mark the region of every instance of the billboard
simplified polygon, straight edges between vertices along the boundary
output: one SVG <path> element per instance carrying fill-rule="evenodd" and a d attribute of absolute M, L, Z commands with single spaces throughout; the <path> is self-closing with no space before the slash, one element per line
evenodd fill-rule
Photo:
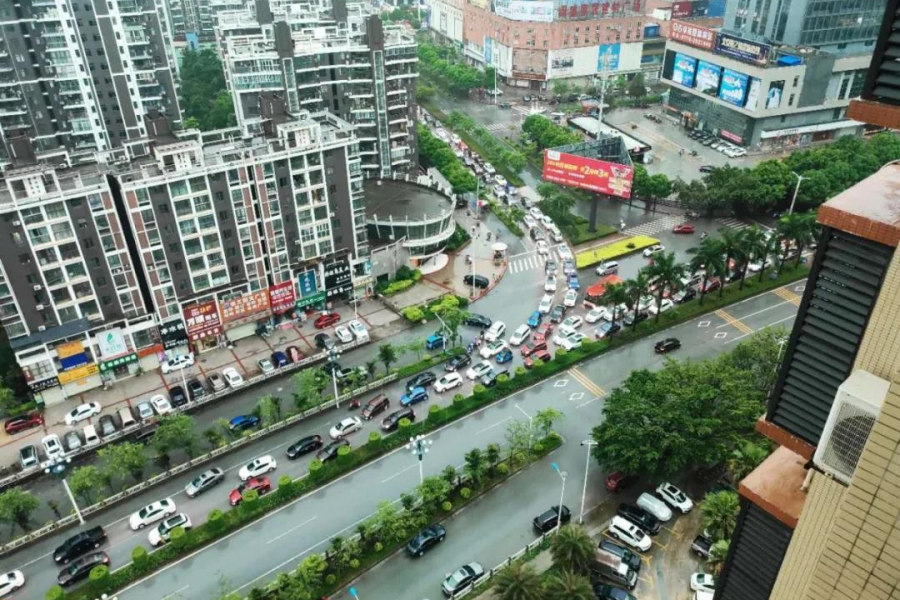
<path fill-rule="evenodd" d="M 718 91 L 722 73 L 722 67 L 699 59 L 696 76 L 696 87 L 699 92 L 713 96 L 716 96 Z"/>
<path fill-rule="evenodd" d="M 279 314 L 293 309 L 295 305 L 295 294 L 293 281 L 288 281 L 268 287 L 269 301 L 273 313 Z"/>
<path fill-rule="evenodd" d="M 672 79 L 674 82 L 689 88 L 694 87 L 694 81 L 697 59 L 680 53 L 676 53 L 675 58 Z"/>
<path fill-rule="evenodd" d="M 193 341 L 196 341 L 206 337 L 217 336 L 221 334 L 223 330 L 216 301 L 214 300 L 207 301 L 184 307 L 183 312 L 189 338 Z"/>
<path fill-rule="evenodd" d="M 756 110 L 761 90 L 761 80 L 751 76 L 749 83 L 747 98 L 745 105 L 746 108 L 751 111 Z"/>
<path fill-rule="evenodd" d="M 765 64 L 768 60 L 771 50 L 771 45 L 755 42 L 720 32 L 716 35 L 716 51 L 721 54 L 734 58 L 741 61 L 756 64 Z"/>
<path fill-rule="evenodd" d="M 706 28 L 690 24 L 672 20 L 668 37 L 672 40 L 705 50 L 712 50 L 716 42 L 716 32 Z"/>
<path fill-rule="evenodd" d="M 719 93 L 719 98 L 724 101 L 739 107 L 743 107 L 747 93 L 748 87 L 749 76 L 745 74 L 727 68 L 723 70 L 722 84 Z"/>
<path fill-rule="evenodd" d="M 488 37 L 485 37 L 483 46 L 484 52 L 484 62 L 489 65 L 492 64 L 492 39 Z"/>
<path fill-rule="evenodd" d="M 633 168 L 613 163 L 560 152 L 550 149 L 546 149 L 544 154 L 543 179 L 550 182 L 626 198 L 630 198 L 633 174 Z"/>
<path fill-rule="evenodd" d="M 766 103 L 765 108 L 770 109 L 779 108 L 783 92 L 785 81 L 783 80 L 779 80 L 771 82 L 766 98 Z"/>
<path fill-rule="evenodd" d="M 114 328 L 97 334 L 96 339 L 100 350 L 101 358 L 105 360 L 125 354 L 129 351 L 121 328 Z"/>
<path fill-rule="evenodd" d="M 352 275 L 350 263 L 348 259 L 337 259 L 324 265 L 324 280 L 326 293 L 326 297 L 330 298 L 334 296 L 345 294 L 353 290 Z"/>
<path fill-rule="evenodd" d="M 705 17 L 708 15 L 709 7 L 709 0 L 695 0 L 693 3 L 692 17 L 696 18 L 701 17 Z"/>
<path fill-rule="evenodd" d="M 494 0 L 494 12 L 499 16 L 514 20 L 520 21 L 543 22 L 548 23 L 554 21 L 554 2 L 545 0 Z"/>
<path fill-rule="evenodd" d="M 671 17 L 674 19 L 688 17 L 692 16 L 693 12 L 693 2 L 687 1 L 678 1 L 672 3 L 672 10 Z"/>
<path fill-rule="evenodd" d="M 223 323 L 228 323 L 246 318 L 260 313 L 269 311 L 270 306 L 268 289 L 258 291 L 247 294 L 243 294 L 238 297 L 222 301 L 221 308 L 221 315 Z"/>
<path fill-rule="evenodd" d="M 598 72 L 609 71 L 615 71 L 619 69 L 619 65 L 621 53 L 621 44 L 616 43 L 612 44 L 603 44 L 598 47 L 598 55 L 597 68 Z"/>
<path fill-rule="evenodd" d="M 179 317 L 174 320 L 168 321 L 160 324 L 159 329 L 160 336 L 163 343 L 164 350 L 169 350 L 181 345 L 187 344 L 189 340 L 183 322 Z"/>

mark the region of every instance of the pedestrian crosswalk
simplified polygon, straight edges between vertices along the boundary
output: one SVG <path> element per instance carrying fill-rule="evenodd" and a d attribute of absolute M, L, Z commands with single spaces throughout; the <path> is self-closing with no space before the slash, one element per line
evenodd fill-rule
<path fill-rule="evenodd" d="M 509 271 L 512 273 L 518 273 L 538 269 L 542 269 L 544 264 L 544 258 L 533 252 L 528 254 L 524 254 L 517 257 L 511 257 L 509 264 Z"/>
<path fill-rule="evenodd" d="M 490 131 L 498 132 L 507 130 L 507 125 L 500 123 L 490 123 L 484 127 Z"/>
<path fill-rule="evenodd" d="M 740 230 L 745 229 L 751 227 L 751 225 L 737 218 L 730 217 L 728 218 L 716 218 L 715 221 L 719 224 L 723 226 L 731 228 L 736 230 Z"/>
<path fill-rule="evenodd" d="M 626 228 L 623 233 L 631 236 L 640 235 L 652 236 L 665 231 L 669 231 L 674 227 L 685 222 L 686 218 L 682 215 L 668 215 L 659 219 L 629 228 Z"/>

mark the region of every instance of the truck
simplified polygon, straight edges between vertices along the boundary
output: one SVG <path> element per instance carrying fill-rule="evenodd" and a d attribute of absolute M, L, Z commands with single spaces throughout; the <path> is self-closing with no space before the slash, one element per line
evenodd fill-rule
<path fill-rule="evenodd" d="M 595 577 L 603 578 L 621 586 L 626 587 L 630 590 L 634 589 L 637 583 L 637 573 L 626 564 L 617 556 L 599 548 L 595 550 L 594 562 L 591 566 L 591 574 Z"/>

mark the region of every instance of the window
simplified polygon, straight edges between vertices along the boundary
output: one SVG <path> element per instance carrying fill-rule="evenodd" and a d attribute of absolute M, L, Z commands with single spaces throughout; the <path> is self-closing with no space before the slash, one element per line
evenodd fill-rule
<path fill-rule="evenodd" d="M 788 104 L 789 106 L 793 106 L 795 97 L 795 94 L 790 94 Z"/>

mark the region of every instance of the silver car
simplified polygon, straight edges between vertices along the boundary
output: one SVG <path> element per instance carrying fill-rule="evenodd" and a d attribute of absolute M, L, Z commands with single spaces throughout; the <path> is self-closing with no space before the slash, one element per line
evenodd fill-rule
<path fill-rule="evenodd" d="M 200 474 L 185 487 L 185 492 L 188 497 L 193 498 L 215 486 L 225 480 L 225 475 L 223 470 L 219 468 L 213 468 L 205 471 Z"/>

